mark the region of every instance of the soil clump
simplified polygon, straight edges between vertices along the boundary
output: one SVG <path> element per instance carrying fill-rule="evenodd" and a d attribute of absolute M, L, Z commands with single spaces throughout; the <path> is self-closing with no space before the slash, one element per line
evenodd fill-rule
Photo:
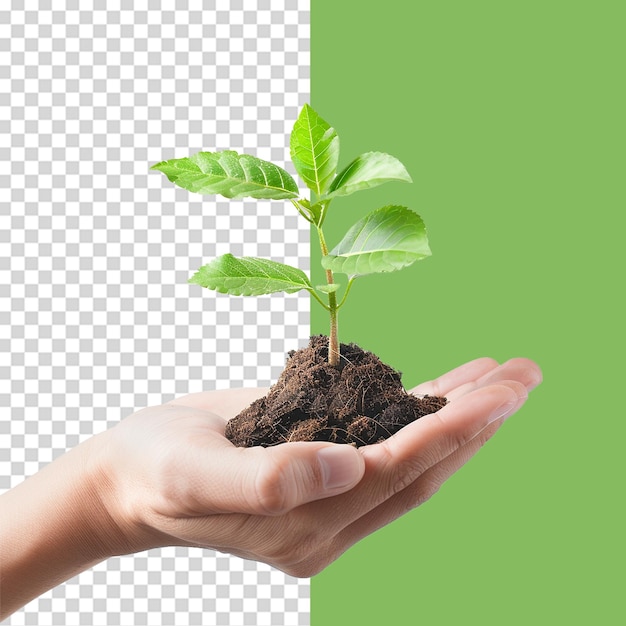
<path fill-rule="evenodd" d="M 225 435 L 237 447 L 271 446 L 290 441 L 326 441 L 352 444 L 358 447 L 380 442 L 415 420 L 440 409 L 448 402 L 445 398 L 430 396 L 418 397 L 407 393 L 401 382 L 401 373 L 382 363 L 378 357 L 354 344 L 341 344 L 339 368 L 328 365 L 328 338 L 322 335 L 311 337 L 309 345 L 303 349 L 289 352 L 285 368 L 266 396 L 257 400 L 227 423 Z"/>

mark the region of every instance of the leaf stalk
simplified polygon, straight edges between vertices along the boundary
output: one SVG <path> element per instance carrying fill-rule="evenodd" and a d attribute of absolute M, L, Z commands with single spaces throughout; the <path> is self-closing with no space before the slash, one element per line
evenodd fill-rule
<path fill-rule="evenodd" d="M 337 305 L 337 309 L 341 308 L 344 304 L 347 298 L 348 294 L 355 279 L 355 276 L 351 276 L 347 285 L 343 296 L 341 302 Z"/>

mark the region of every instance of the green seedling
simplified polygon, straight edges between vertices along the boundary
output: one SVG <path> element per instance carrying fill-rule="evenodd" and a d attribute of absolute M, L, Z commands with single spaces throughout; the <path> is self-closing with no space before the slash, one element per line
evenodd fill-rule
<path fill-rule="evenodd" d="M 419 215 L 403 206 L 390 205 L 373 211 L 354 224 L 330 252 L 322 229 L 330 206 L 335 199 L 391 181 L 412 182 L 404 165 L 393 156 L 379 152 L 367 152 L 357 157 L 338 173 L 339 139 L 336 131 L 309 106 L 305 104 L 293 128 L 290 139 L 290 151 L 294 168 L 314 196 L 310 199 L 302 198 L 297 185 L 288 172 L 274 164 L 246 154 L 239 154 L 233 151 L 200 152 L 192 156 L 160 162 L 150 168 L 162 172 L 177 186 L 198 194 L 218 194 L 228 198 L 283 199 L 289 200 L 301 216 L 315 228 L 322 253 L 321 263 L 327 283 L 315 286 L 301 269 L 266 259 L 250 257 L 237 258 L 230 254 L 220 256 L 198 270 L 188 281 L 206 288 L 233 295 L 253 296 L 280 292 L 293 293 L 305 289 L 330 315 L 329 364 L 339 365 L 338 311 L 345 303 L 353 283 L 358 278 L 369 274 L 399 270 L 430 255 L 425 226 Z M 340 285 L 334 274 L 346 275 L 347 279 Z"/>

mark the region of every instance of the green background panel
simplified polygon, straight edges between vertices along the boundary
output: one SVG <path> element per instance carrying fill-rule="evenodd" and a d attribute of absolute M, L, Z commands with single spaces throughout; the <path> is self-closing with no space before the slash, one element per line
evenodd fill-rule
<path fill-rule="evenodd" d="M 619 395 L 624 381 L 624 148 L 625 144 L 624 29 L 626 14 L 624 2 L 486 1 L 350 3 L 312 0 L 312 106 L 340 132 L 342 154 L 340 168 L 362 151 L 385 150 L 404 161 L 415 183 L 391 184 L 335 201 L 326 226 L 331 248 L 351 224 L 368 211 L 388 203 L 405 204 L 420 213 L 428 226 L 433 256 L 401 272 L 359 279 L 340 317 L 340 340 L 357 342 L 403 372 L 405 385 L 412 386 L 478 356 L 534 358 L 543 368 L 545 382 L 487 446 L 423 506 L 357 544 L 312 581 L 312 625 L 351 624 L 619 624 L 624 617 L 624 470 L 624 408 Z M 312 331 L 327 333 L 325 311 L 312 302 Z M 318 268 L 319 251 L 313 246 L 313 267 Z"/>

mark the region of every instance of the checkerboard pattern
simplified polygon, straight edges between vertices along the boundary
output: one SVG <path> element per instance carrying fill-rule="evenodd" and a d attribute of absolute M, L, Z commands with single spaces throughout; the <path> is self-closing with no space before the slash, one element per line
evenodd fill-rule
<path fill-rule="evenodd" d="M 309 301 L 306 295 L 235 298 L 188 286 L 187 279 L 201 264 L 222 253 L 267 257 L 308 269 L 309 233 L 288 202 L 225 201 L 176 189 L 159 172 L 149 172 L 150 164 L 199 151 L 231 149 L 248 152 L 290 168 L 288 161 L 289 132 L 301 106 L 309 100 L 309 1 L 250 0 L 161 3 L 154 0 L 5 0 L 0 7 L 0 490 L 7 490 L 86 438 L 108 428 L 133 411 L 196 391 L 234 386 L 268 385 L 280 374 L 287 350 L 305 346 L 309 331 Z M 309 624 L 309 584 L 262 565 L 209 551 L 170 548 L 109 560 L 30 603 L 6 622 L 13 625 L 220 624 Z"/>

